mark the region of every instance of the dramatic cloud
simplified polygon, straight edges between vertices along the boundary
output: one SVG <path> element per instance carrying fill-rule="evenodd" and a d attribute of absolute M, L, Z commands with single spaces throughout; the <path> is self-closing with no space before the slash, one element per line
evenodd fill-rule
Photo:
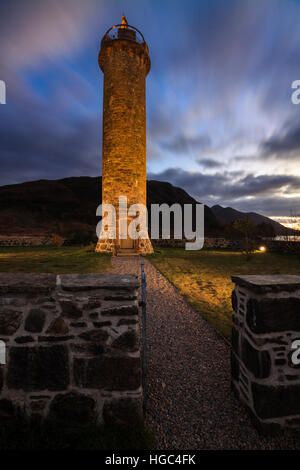
<path fill-rule="evenodd" d="M 17 0 L 11 0 L 7 2 L 2 2 L 0 8 L 0 36 L 1 50 L 0 63 L 7 67 L 18 67 L 32 66 L 39 62 L 56 57 L 63 59 L 83 49 L 89 36 L 88 22 L 92 20 L 95 3 L 93 0 L 58 0 L 25 0 L 21 2 Z"/>
<path fill-rule="evenodd" d="M 210 147 L 211 141 L 209 137 L 205 135 L 203 136 L 195 136 L 189 137 L 181 135 L 177 135 L 176 137 L 171 140 L 167 141 L 161 143 L 161 146 L 171 152 L 185 154 L 192 152 L 201 151 L 206 149 Z"/>
<path fill-rule="evenodd" d="M 198 159 L 198 164 L 204 168 L 209 169 L 219 168 L 223 166 L 225 164 L 211 158 L 200 158 L 202 159 Z"/>
<path fill-rule="evenodd" d="M 281 158 L 286 156 L 288 158 L 298 158 L 300 161 L 300 124 L 298 127 L 294 127 L 288 130 L 281 135 L 276 135 L 267 140 L 262 144 L 262 148 L 266 154 L 280 156 Z"/>
<path fill-rule="evenodd" d="M 299 78 L 300 48 L 300 3 L 292 0 L 202 0 L 166 0 L 162 2 L 151 0 L 113 0 L 9 0 L 0 2 L 0 78 L 7 84 L 7 105 L 0 105 L 0 185 L 42 178 L 54 179 L 74 175 L 99 175 L 101 162 L 101 117 L 103 76 L 98 67 L 97 58 L 101 37 L 110 26 L 119 22 L 124 9 L 130 23 L 142 31 L 149 45 L 152 66 L 147 81 L 147 151 L 149 172 L 174 183 L 208 203 L 227 201 L 239 209 L 256 207 L 267 213 L 277 203 L 277 212 L 288 210 L 288 202 L 297 205 L 299 188 L 300 135 L 299 108 L 291 103 L 291 83 Z"/>
<path fill-rule="evenodd" d="M 248 210 L 259 212 L 265 211 L 266 215 L 277 215 L 283 207 L 285 211 L 295 210 L 299 210 L 300 206 L 300 176 L 276 175 L 266 175 L 256 176 L 252 174 L 245 175 L 241 172 L 229 172 L 210 174 L 205 174 L 198 172 L 190 172 L 177 168 L 171 168 L 159 174 L 150 174 L 148 178 L 161 181 L 169 181 L 175 185 L 183 188 L 191 194 L 198 200 L 209 205 L 219 204 L 228 206 L 230 205 L 241 210 L 243 207 Z M 270 199 L 269 194 L 275 195 Z M 278 209 L 275 208 L 278 203 Z"/>

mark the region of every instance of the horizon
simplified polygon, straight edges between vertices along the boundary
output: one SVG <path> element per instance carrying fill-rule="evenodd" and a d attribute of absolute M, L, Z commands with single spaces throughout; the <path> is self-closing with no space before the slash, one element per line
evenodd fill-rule
<path fill-rule="evenodd" d="M 255 213 L 269 218 L 279 223 L 285 227 L 300 231 L 300 214 L 292 214 L 284 216 L 266 216 L 263 214 L 254 211 L 244 212 L 245 213 Z M 96 176 L 83 175 L 79 176 L 70 176 L 66 178 L 52 179 L 41 179 L 30 181 L 26 181 L 19 183 L 15 183 L 7 185 L 1 185 L 0 188 L 6 186 L 13 186 L 16 184 L 20 184 L 33 183 L 43 181 L 59 181 L 63 179 L 82 178 L 102 178 L 102 175 Z M 147 178 L 147 182 L 153 181 L 157 181 L 163 183 L 168 183 L 179 189 L 183 189 L 191 196 L 187 190 L 174 185 L 168 181 L 156 180 Z M 233 207 L 227 206 L 223 206 L 220 204 L 216 203 L 215 206 L 219 206 L 225 209 L 228 208 L 238 210 Z M 203 202 L 195 198 L 196 202 L 202 203 Z M 213 207 L 213 205 L 208 205 L 209 209 Z"/>
<path fill-rule="evenodd" d="M 55 180 L 88 173 L 91 177 L 101 176 L 101 135 L 103 74 L 99 69 L 97 60 L 101 38 L 111 25 L 119 23 L 124 10 L 130 24 L 141 30 L 149 46 L 152 68 L 147 79 L 147 150 L 148 180 L 168 181 L 210 207 L 217 204 L 245 212 L 255 212 L 270 217 L 288 217 L 291 212 L 300 214 L 300 107 L 291 102 L 292 82 L 299 79 L 300 45 L 300 2 L 296 0 L 267 0 L 259 5 L 247 0 L 175 1 L 156 2 L 147 0 L 127 2 L 118 0 L 109 5 L 102 0 L 56 0 L 52 2 L 28 0 L 24 6 L 13 0 L 0 6 L 0 23 L 3 51 L 0 60 L 0 79 L 5 81 L 7 98 L 5 105 L 0 105 L 0 132 L 1 186 L 42 179 Z"/>

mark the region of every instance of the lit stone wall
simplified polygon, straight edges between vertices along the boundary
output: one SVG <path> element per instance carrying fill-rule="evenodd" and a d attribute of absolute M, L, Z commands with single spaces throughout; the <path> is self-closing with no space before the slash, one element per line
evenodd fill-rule
<path fill-rule="evenodd" d="M 64 422 L 72 420 L 78 424 L 111 423 L 135 423 L 142 419 L 142 399 L 138 302 L 138 278 L 133 275 L 106 275 L 98 274 L 76 275 L 32 274 L 6 274 L 0 274 L 0 339 L 6 343 L 6 365 L 0 365 L 0 422 L 20 414 Z"/>
<path fill-rule="evenodd" d="M 236 285 L 232 295 L 232 302 L 234 311 L 233 320 L 234 325 L 232 333 L 232 386 L 239 398 L 248 408 L 255 424 L 261 430 L 267 433 L 278 430 L 282 427 L 300 427 L 300 365 L 293 364 L 292 355 L 295 351 L 291 346 L 293 341 L 300 338 L 300 276 L 288 275 L 256 276 L 250 275 L 231 278 Z"/>

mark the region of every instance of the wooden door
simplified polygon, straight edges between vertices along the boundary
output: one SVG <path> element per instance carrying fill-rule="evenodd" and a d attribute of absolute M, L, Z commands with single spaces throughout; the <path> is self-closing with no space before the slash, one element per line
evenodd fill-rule
<path fill-rule="evenodd" d="M 120 239 L 120 245 L 121 249 L 134 249 L 134 241 L 128 234 L 126 239 Z M 131 219 L 128 219 L 127 222 L 127 227 L 131 221 Z"/>

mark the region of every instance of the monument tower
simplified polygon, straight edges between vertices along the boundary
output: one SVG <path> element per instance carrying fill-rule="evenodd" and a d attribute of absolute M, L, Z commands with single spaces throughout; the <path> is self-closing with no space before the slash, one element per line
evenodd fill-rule
<path fill-rule="evenodd" d="M 104 75 L 103 114 L 102 174 L 102 204 L 112 204 L 116 210 L 116 239 L 100 237 L 97 244 L 96 251 L 117 254 L 145 254 L 154 252 L 148 234 L 134 241 L 129 235 L 125 238 L 120 237 L 119 226 L 119 196 L 126 196 L 128 207 L 134 204 L 142 204 L 146 206 L 146 110 L 145 87 L 146 77 L 150 69 L 150 61 L 148 47 L 142 34 L 135 27 L 129 26 L 126 19 L 123 15 L 121 24 L 112 27 L 105 34 L 101 42 L 101 47 L 99 55 L 99 65 Z M 132 219 L 128 215 L 125 225 L 130 223 Z"/>

